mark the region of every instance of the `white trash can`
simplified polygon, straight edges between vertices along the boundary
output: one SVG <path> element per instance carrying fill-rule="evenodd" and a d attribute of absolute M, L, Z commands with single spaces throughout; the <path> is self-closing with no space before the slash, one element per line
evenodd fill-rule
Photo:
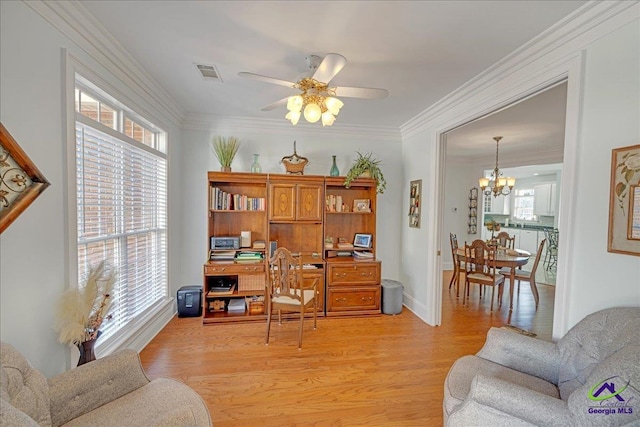
<path fill-rule="evenodd" d="M 402 283 L 398 281 L 386 279 L 383 279 L 381 284 L 382 290 L 382 313 L 392 315 L 399 314 L 402 312 L 403 292 L 404 287 Z"/>

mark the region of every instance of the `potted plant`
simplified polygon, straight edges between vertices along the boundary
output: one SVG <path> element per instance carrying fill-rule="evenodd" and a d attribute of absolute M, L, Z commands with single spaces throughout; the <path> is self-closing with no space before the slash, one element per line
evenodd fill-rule
<path fill-rule="evenodd" d="M 60 298 L 57 309 L 57 328 L 60 342 L 76 346 L 80 352 L 79 365 L 95 360 L 94 346 L 101 333 L 100 328 L 104 320 L 112 319 L 109 311 L 112 303 L 113 289 L 115 282 L 115 272 L 104 261 L 95 267 L 90 267 L 85 283 L 82 287 L 69 289 Z"/>
<path fill-rule="evenodd" d="M 346 175 L 344 185 L 348 188 L 353 180 L 360 177 L 369 177 L 374 179 L 377 183 L 376 189 L 377 193 L 383 193 L 386 188 L 386 181 L 382 171 L 379 166 L 381 162 L 380 160 L 374 158 L 372 153 L 363 154 L 357 151 L 357 157 Z"/>
<path fill-rule="evenodd" d="M 215 136 L 211 144 L 211 148 L 221 165 L 221 170 L 225 172 L 231 172 L 231 165 L 234 158 L 237 153 L 240 143 L 238 138 L 232 136 L 227 138 L 220 136 Z"/>

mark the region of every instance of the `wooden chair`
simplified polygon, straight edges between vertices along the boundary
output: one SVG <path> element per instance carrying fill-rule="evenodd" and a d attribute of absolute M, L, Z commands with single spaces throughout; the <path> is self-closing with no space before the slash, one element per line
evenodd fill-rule
<path fill-rule="evenodd" d="M 318 279 L 316 278 L 310 287 L 303 286 L 303 266 L 301 257 L 293 257 L 288 249 L 282 247 L 275 250 L 269 262 L 269 278 L 266 291 L 267 315 L 266 345 L 268 345 L 272 313 L 277 309 L 279 324 L 282 324 L 282 311 L 300 313 L 299 350 L 302 345 L 303 328 L 305 312 L 312 307 L 314 323 L 314 331 L 317 327 L 317 291 Z"/>
<path fill-rule="evenodd" d="M 456 252 L 459 248 L 456 235 L 450 232 L 450 241 L 454 271 L 449 286 L 449 290 L 454 284 L 456 287 L 456 295 L 459 296 L 459 277 L 462 268 L 461 263 L 458 256 Z"/>
<path fill-rule="evenodd" d="M 496 252 L 495 248 L 489 246 L 482 240 L 478 239 L 473 241 L 470 246 L 465 243 L 465 261 L 466 267 L 465 284 L 465 288 L 463 292 L 463 306 L 469 291 L 470 283 L 478 283 L 480 286 L 480 296 L 482 296 L 482 286 L 492 286 L 491 311 L 493 310 L 495 287 L 499 286 L 498 299 L 499 306 L 501 307 L 503 290 L 505 279 L 503 275 L 496 271 L 496 264 L 495 260 Z"/>
<path fill-rule="evenodd" d="M 495 238 L 499 246 L 501 246 L 510 249 L 514 249 L 515 245 L 515 234 L 514 236 L 510 236 L 508 232 L 504 231 L 501 231 Z"/>
<path fill-rule="evenodd" d="M 530 271 L 520 269 L 516 269 L 514 278 L 518 284 L 518 290 L 519 292 L 520 282 L 522 280 L 529 282 L 533 296 L 534 296 L 536 307 L 538 306 L 539 300 L 539 294 L 537 288 L 536 281 L 535 277 L 537 268 L 547 239 L 543 239 L 540 243 L 534 262 Z M 508 267 L 503 267 L 500 271 L 505 277 L 509 277 L 512 270 Z"/>
<path fill-rule="evenodd" d="M 550 229 L 545 229 L 544 231 L 547 242 L 548 240 L 547 250 L 545 255 L 545 259 L 543 263 L 547 265 L 547 270 L 551 269 L 551 267 L 555 265 L 557 261 L 558 247 L 558 236 L 559 234 L 558 229 L 548 230 Z"/>

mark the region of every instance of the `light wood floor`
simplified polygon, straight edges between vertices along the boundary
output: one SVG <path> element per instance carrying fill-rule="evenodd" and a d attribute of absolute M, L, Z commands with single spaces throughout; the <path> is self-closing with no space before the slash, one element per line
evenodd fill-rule
<path fill-rule="evenodd" d="M 317 331 L 312 329 L 312 321 L 306 321 L 302 351 L 297 349 L 298 322 L 292 321 L 272 325 L 270 345 L 264 346 L 265 324 L 261 322 L 202 326 L 200 318 L 174 318 L 140 354 L 144 368 L 151 378 L 166 376 L 179 379 L 197 391 L 207 404 L 215 426 L 436 426 L 442 424 L 443 383 L 449 368 L 457 357 L 477 352 L 483 344 L 487 330 L 492 326 L 502 326 L 508 323 L 537 333 L 540 338 L 550 340 L 555 287 L 539 285 L 540 306 L 536 311 L 527 282 L 523 282 L 520 293 L 515 295 L 513 314 L 509 314 L 507 288 L 503 307 L 490 312 L 488 297 L 479 300 L 477 287 L 473 288 L 471 299 L 466 307 L 447 287 L 451 273 L 445 271 L 441 327 L 430 327 L 404 307 L 402 314 L 394 316 L 384 315 L 366 318 L 319 318 Z"/>

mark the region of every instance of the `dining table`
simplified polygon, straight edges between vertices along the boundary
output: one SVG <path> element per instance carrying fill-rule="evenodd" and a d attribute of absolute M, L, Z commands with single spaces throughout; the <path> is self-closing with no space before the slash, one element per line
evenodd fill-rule
<path fill-rule="evenodd" d="M 509 291 L 510 303 L 509 311 L 513 311 L 513 300 L 515 276 L 515 272 L 516 268 L 521 267 L 526 264 L 527 264 L 532 254 L 526 250 L 520 249 L 508 249 L 502 250 L 500 249 L 495 251 L 496 255 L 495 262 L 497 270 L 506 267 L 510 268 L 510 275 L 508 276 L 510 285 Z M 459 247 L 456 251 L 456 255 L 460 262 L 466 262 L 465 247 Z M 459 282 L 456 287 L 459 294 Z"/>

